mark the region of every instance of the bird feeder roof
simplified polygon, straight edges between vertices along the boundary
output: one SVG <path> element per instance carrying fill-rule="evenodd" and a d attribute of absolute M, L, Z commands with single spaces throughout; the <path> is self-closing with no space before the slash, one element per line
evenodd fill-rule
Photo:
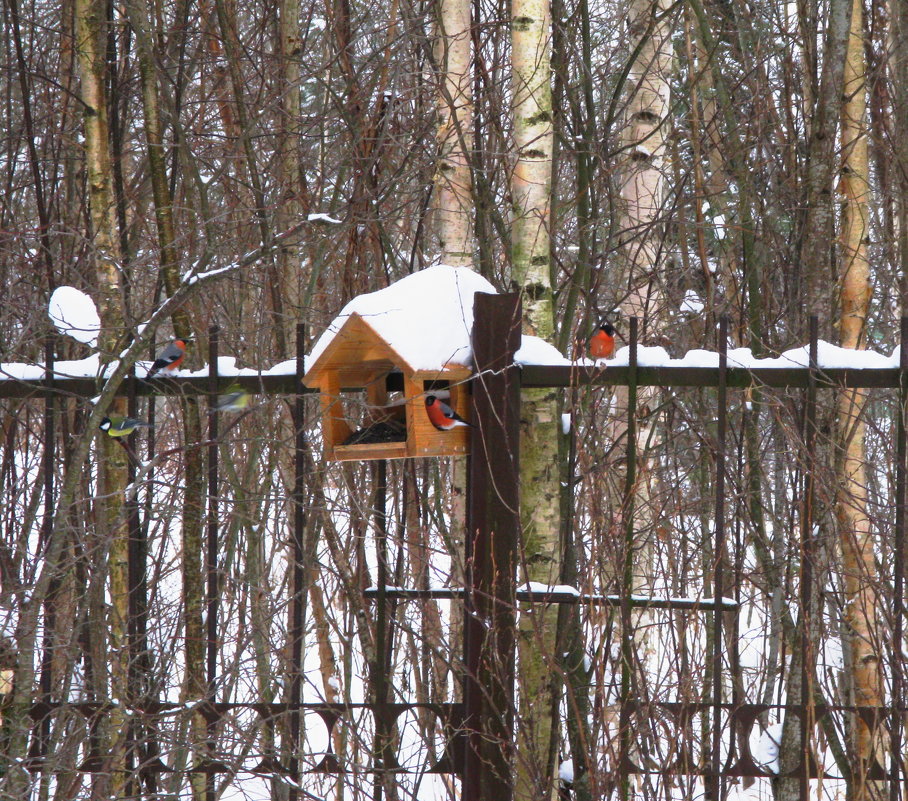
<path fill-rule="evenodd" d="M 348 303 L 320 337 L 307 360 L 306 384 L 312 385 L 320 372 L 330 367 L 337 367 L 350 360 L 388 359 L 405 372 L 443 371 L 454 365 L 468 367 L 472 365 L 471 339 L 474 296 L 477 292 L 496 293 L 495 288 L 484 278 L 469 268 L 435 265 L 408 276 L 379 291 L 358 296 Z"/>

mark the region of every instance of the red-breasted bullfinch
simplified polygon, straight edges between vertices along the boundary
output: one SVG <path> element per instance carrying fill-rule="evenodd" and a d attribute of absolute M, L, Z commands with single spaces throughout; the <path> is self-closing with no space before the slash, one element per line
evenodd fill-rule
<path fill-rule="evenodd" d="M 170 374 L 177 369 L 184 359 L 186 352 L 186 342 L 180 339 L 176 339 L 169 343 L 159 352 L 145 379 L 152 379 L 160 370 Z"/>
<path fill-rule="evenodd" d="M 425 399 L 426 411 L 429 419 L 436 429 L 443 431 L 447 431 L 459 426 L 470 426 L 471 424 L 466 421 L 452 408 L 433 395 L 429 395 Z"/>
<path fill-rule="evenodd" d="M 610 359 L 614 356 L 615 350 L 615 329 L 610 323 L 606 322 L 600 325 L 598 331 L 589 339 L 589 352 L 592 359 Z"/>

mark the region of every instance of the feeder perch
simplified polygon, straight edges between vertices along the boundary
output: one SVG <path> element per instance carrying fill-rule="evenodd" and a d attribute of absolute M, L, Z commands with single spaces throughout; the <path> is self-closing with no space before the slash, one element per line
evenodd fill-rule
<path fill-rule="evenodd" d="M 468 453 L 470 430 L 466 426 L 439 432 L 430 422 L 425 410 L 425 397 L 432 394 L 444 399 L 466 420 L 470 419 L 471 407 L 467 381 L 471 375 L 470 367 L 451 363 L 434 370 L 416 369 L 362 316 L 354 312 L 349 315 L 306 372 L 304 385 L 319 390 L 325 458 L 336 461 L 464 455 Z"/>

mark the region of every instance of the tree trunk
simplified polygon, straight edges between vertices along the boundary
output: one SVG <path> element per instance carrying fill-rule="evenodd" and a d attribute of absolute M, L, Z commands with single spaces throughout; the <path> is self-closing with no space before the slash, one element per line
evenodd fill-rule
<path fill-rule="evenodd" d="M 623 215 L 622 259 L 625 269 L 622 281 L 627 293 L 621 308 L 622 317 L 640 319 L 641 340 L 651 339 L 663 313 L 659 254 L 662 248 L 664 232 L 660 222 L 665 193 L 664 170 L 666 130 L 669 110 L 671 59 L 670 32 L 664 0 L 635 0 L 630 10 L 630 32 L 636 49 L 628 78 L 630 89 L 626 123 L 622 137 L 626 159 L 622 170 L 621 195 Z M 644 413 L 636 424 L 637 473 L 633 486 L 628 488 L 632 495 L 631 520 L 634 542 L 626 542 L 625 547 L 633 547 L 633 556 L 625 555 L 625 572 L 621 593 L 648 594 L 652 587 L 652 557 L 655 533 L 655 523 L 652 499 L 658 469 L 648 451 L 657 443 L 654 423 L 644 411 L 655 407 L 656 395 L 652 389 L 640 389 L 637 393 L 638 403 L 635 409 L 629 408 L 629 388 L 617 387 L 609 429 L 611 439 L 624 454 L 630 415 Z M 631 615 L 632 635 L 640 663 L 646 665 L 652 654 L 650 613 L 642 612 Z M 615 487 L 626 487 L 628 465 L 624 462 L 615 466 Z M 623 686 L 638 686 L 630 675 L 633 665 L 624 664 Z M 632 747 L 634 738 L 627 732 L 619 732 L 619 736 L 628 738 Z M 615 508 L 622 508 L 622 499 L 616 499 Z"/>
<path fill-rule="evenodd" d="M 842 102 L 844 68 L 848 43 L 852 0 L 830 0 L 820 92 L 811 121 L 804 205 L 806 213 L 801 232 L 799 268 L 802 276 L 801 308 L 806 315 L 801 322 L 802 335 L 806 334 L 809 316 L 816 315 L 820 322 L 820 338 L 829 338 L 831 334 L 833 311 L 830 287 L 835 286 L 835 273 L 830 244 L 834 239 L 833 180 L 836 168 L 835 137 Z"/>
<path fill-rule="evenodd" d="M 550 203 L 553 137 L 550 62 L 550 9 L 548 0 L 518 0 L 512 4 L 512 110 L 516 159 L 511 180 L 512 211 L 511 244 L 512 276 L 523 296 L 523 331 L 553 342 L 554 326 L 550 244 Z M 557 707 L 558 689 L 555 647 L 558 611 L 536 602 L 522 611 L 518 636 L 520 726 L 517 733 L 517 767 L 515 798 L 521 801 L 552 798 L 557 750 Z M 522 392 L 521 421 L 521 525 L 523 534 L 522 553 L 524 580 L 554 585 L 560 572 L 560 487 L 559 450 L 560 426 L 558 394 L 549 388 Z"/>
<path fill-rule="evenodd" d="M 276 231 L 284 230 L 304 218 L 305 172 L 301 167 L 299 129 L 301 122 L 300 83 L 302 49 L 300 25 L 300 0 L 280 0 L 279 31 L 281 118 L 278 140 L 277 167 L 276 181 L 281 185 L 274 226 Z M 302 288 L 305 284 L 301 244 L 294 240 L 281 245 L 277 254 L 277 271 L 281 284 L 284 338 L 288 346 L 293 343 L 296 323 L 302 316 Z M 280 356 L 286 358 L 290 353 L 285 353 Z"/>
<path fill-rule="evenodd" d="M 876 593 L 879 579 L 875 563 L 875 547 L 868 510 L 864 412 L 867 390 L 841 389 L 838 404 L 838 416 L 840 456 L 837 513 L 844 568 L 845 602 L 845 631 L 852 696 L 848 701 L 859 707 L 881 707 L 884 702 L 879 647 L 881 639 L 876 611 L 882 602 Z M 841 346 L 851 349 L 866 349 L 866 320 L 871 299 L 870 268 L 867 256 L 869 183 L 862 11 L 860 0 L 854 0 L 845 75 L 845 102 L 842 109 L 841 136 L 844 159 L 840 185 L 843 197 L 841 246 L 840 329 Z M 884 797 L 886 784 L 867 780 L 867 773 L 876 760 L 882 764 L 882 721 L 872 728 L 864 717 L 855 715 L 852 724 L 853 801 Z"/>
<path fill-rule="evenodd" d="M 122 262 L 115 212 L 112 167 L 109 146 L 106 52 L 107 4 L 98 0 L 77 0 L 75 7 L 76 51 L 81 80 L 86 168 L 90 213 L 90 233 L 97 286 L 98 309 L 102 327 L 99 345 L 103 361 L 111 361 L 122 349 L 125 328 L 120 270 Z M 127 645 L 128 597 L 128 528 L 123 514 L 124 492 L 127 482 L 127 453 L 119 442 L 101 432 L 99 438 L 99 541 L 102 551 L 106 548 L 110 598 L 109 640 L 104 643 L 103 630 L 94 629 L 94 690 L 99 699 L 125 703 L 129 654 Z M 120 798 L 126 793 L 125 760 L 125 719 L 121 710 L 114 706 L 105 725 L 101 725 L 102 749 L 109 767 L 106 777 L 94 777 L 92 795 Z M 126 398 L 121 396 L 113 401 L 109 410 L 110 415 L 126 416 Z M 95 600 L 97 608 L 90 612 L 103 627 L 104 594 L 100 591 Z"/>
<path fill-rule="evenodd" d="M 435 46 L 435 58 L 438 71 L 439 90 L 437 102 L 438 123 L 437 136 L 438 152 L 434 182 L 435 229 L 438 241 L 439 256 L 442 262 L 456 266 L 471 266 L 473 262 L 472 203 L 472 182 L 469 162 L 472 140 L 471 10 L 469 0 L 439 0 L 438 31 Z"/>

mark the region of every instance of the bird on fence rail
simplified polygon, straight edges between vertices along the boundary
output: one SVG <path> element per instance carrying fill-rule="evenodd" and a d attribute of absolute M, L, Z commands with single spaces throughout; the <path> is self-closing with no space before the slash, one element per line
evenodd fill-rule
<path fill-rule="evenodd" d="M 237 412 L 243 411 L 248 407 L 250 399 L 250 393 L 237 384 L 233 384 L 226 389 L 224 393 L 218 396 L 216 404 L 212 407 L 211 411 Z"/>
<path fill-rule="evenodd" d="M 615 350 L 615 329 L 609 322 L 605 322 L 600 325 L 598 331 L 589 339 L 589 351 L 591 358 L 596 360 L 601 359 L 610 359 L 614 356 Z"/>
<path fill-rule="evenodd" d="M 460 426 L 471 426 L 471 424 L 464 420 L 455 410 L 432 394 L 425 398 L 425 403 L 427 415 L 430 421 L 436 429 L 443 431 L 447 431 Z"/>
<path fill-rule="evenodd" d="M 117 438 L 129 436 L 139 427 L 154 428 L 153 424 L 139 419 L 128 417 L 105 417 L 99 424 L 99 429 L 105 432 L 111 437 Z"/>
<path fill-rule="evenodd" d="M 171 374 L 179 367 L 186 355 L 186 351 L 187 341 L 180 339 L 176 339 L 169 343 L 159 352 L 146 377 L 146 380 L 153 378 L 159 372 L 163 370 L 166 374 Z"/>

